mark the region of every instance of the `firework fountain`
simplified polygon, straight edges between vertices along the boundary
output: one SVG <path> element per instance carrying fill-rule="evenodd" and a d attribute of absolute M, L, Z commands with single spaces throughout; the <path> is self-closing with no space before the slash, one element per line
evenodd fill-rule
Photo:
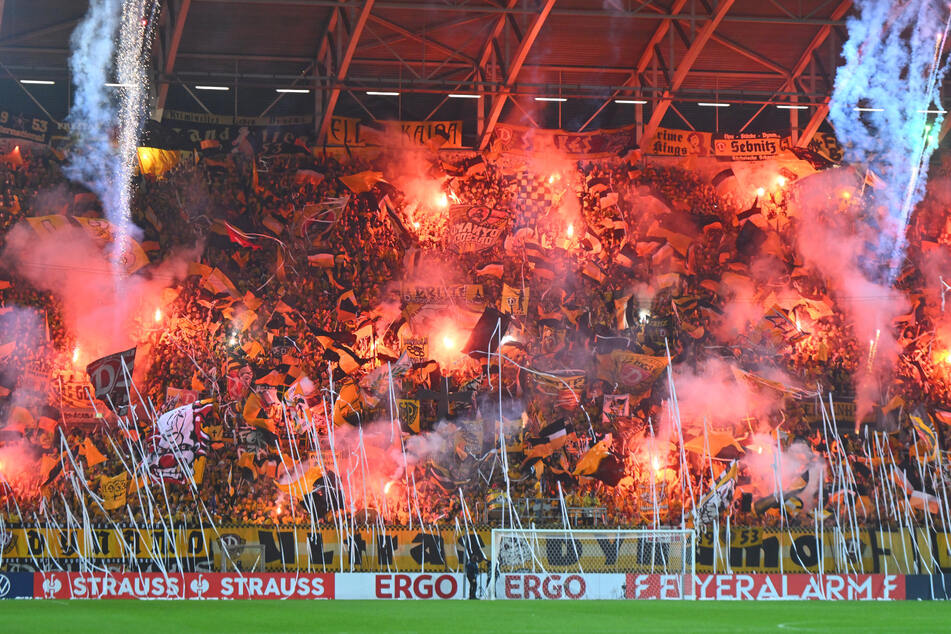
<path fill-rule="evenodd" d="M 153 31 L 153 25 L 159 5 L 148 0 L 92 0 L 87 15 L 72 34 L 70 64 L 75 90 L 69 120 L 75 141 L 66 173 L 72 179 L 89 187 L 101 200 L 105 215 L 114 228 L 111 258 L 115 272 L 120 272 L 126 240 L 137 230 L 130 220 L 131 182 L 135 164 L 137 143 L 147 109 L 148 82 L 147 63 Z"/>
<path fill-rule="evenodd" d="M 886 283 L 892 283 L 901 268 L 906 241 L 905 231 L 911 212 L 924 195 L 930 158 L 937 145 L 937 137 L 945 112 L 939 101 L 938 91 L 948 67 L 947 57 L 943 55 L 951 22 L 946 6 L 929 0 L 914 0 L 898 3 L 887 0 L 866 0 L 858 3 L 859 15 L 848 20 L 849 38 L 843 49 L 845 63 L 836 74 L 835 87 L 829 106 L 829 118 L 846 147 L 846 159 L 854 164 L 865 166 L 884 181 L 884 186 L 874 193 L 876 203 L 885 210 L 880 242 L 875 247 L 878 262 L 888 265 L 884 273 L 869 272 Z"/>

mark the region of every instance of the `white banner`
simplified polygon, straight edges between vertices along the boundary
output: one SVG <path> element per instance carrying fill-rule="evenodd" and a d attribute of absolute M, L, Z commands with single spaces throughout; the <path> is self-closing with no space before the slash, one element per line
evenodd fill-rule
<path fill-rule="evenodd" d="M 464 599 L 467 583 L 463 574 L 457 573 L 336 573 L 335 578 L 336 599 L 443 599 Z"/>
<path fill-rule="evenodd" d="M 501 575 L 496 582 L 496 599 L 546 599 L 553 600 L 568 599 L 572 600 L 587 599 L 625 599 L 626 575 L 617 573 L 601 574 L 540 574 L 518 573 Z"/>

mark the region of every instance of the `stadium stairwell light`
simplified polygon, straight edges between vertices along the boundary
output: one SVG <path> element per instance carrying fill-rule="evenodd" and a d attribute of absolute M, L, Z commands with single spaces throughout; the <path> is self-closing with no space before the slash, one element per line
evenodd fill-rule
<path fill-rule="evenodd" d="M 400 96 L 400 92 L 390 91 L 366 91 L 366 95 L 373 96 Z"/>
<path fill-rule="evenodd" d="M 806 110 L 809 106 L 804 105 L 784 104 L 778 104 L 775 106 L 779 109 L 792 110 Z"/>
<path fill-rule="evenodd" d="M 637 99 L 615 99 L 615 103 L 622 104 L 644 105 L 648 103 L 647 100 Z"/>
<path fill-rule="evenodd" d="M 451 93 L 447 96 L 451 98 L 462 99 L 480 99 L 482 95 L 474 94 Z"/>
<path fill-rule="evenodd" d="M 132 88 L 134 84 L 124 83 L 118 83 L 108 82 L 104 84 L 105 87 L 114 88 Z"/>
<path fill-rule="evenodd" d="M 50 80 L 22 79 L 24 80 L 19 80 L 21 84 L 42 85 L 53 85 L 57 82 Z"/>
<path fill-rule="evenodd" d="M 278 93 L 287 94 L 309 94 L 311 91 L 308 89 L 284 88 L 278 88 L 274 90 Z"/>
<path fill-rule="evenodd" d="M 193 87 L 197 90 L 220 91 L 229 91 L 230 87 L 226 86 L 206 85 L 196 85 Z"/>
<path fill-rule="evenodd" d="M 534 101 L 545 102 L 566 102 L 568 98 L 556 97 L 534 97 Z"/>
<path fill-rule="evenodd" d="M 948 110 L 940 109 L 927 109 L 923 110 L 919 110 L 917 111 L 918 113 L 929 114 L 946 114 Z"/>
<path fill-rule="evenodd" d="M 719 102 L 698 102 L 697 105 L 702 107 L 706 107 L 721 108 L 730 107 L 731 104 L 727 103 Z"/>
<path fill-rule="evenodd" d="M 883 112 L 885 108 L 862 107 L 856 106 L 853 111 L 860 112 Z"/>

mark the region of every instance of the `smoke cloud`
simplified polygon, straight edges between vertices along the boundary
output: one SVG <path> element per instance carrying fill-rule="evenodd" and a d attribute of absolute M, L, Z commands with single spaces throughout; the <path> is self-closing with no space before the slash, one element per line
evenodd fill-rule
<path fill-rule="evenodd" d="M 882 227 L 872 251 L 889 265 L 882 280 L 892 282 L 901 264 L 905 243 L 904 232 L 911 212 L 924 195 L 929 159 L 936 145 L 930 132 L 940 129 L 944 112 L 931 115 L 928 110 L 941 111 L 937 91 L 947 70 L 947 61 L 939 59 L 948 34 L 949 18 L 946 5 L 925 0 L 896 3 L 889 0 L 864 0 L 855 3 L 860 13 L 848 21 L 849 38 L 842 50 L 846 63 L 837 70 L 833 95 L 829 107 L 829 117 L 845 147 L 847 161 L 869 167 L 886 185 L 875 191 L 876 202 L 885 208 Z"/>

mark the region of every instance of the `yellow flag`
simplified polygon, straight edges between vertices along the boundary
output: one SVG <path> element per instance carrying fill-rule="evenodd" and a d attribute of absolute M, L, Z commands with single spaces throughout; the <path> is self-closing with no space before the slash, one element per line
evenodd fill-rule
<path fill-rule="evenodd" d="M 618 386 L 619 390 L 636 396 L 646 393 L 660 376 L 668 364 L 666 357 L 657 357 L 638 354 L 625 350 L 615 350 L 609 354 L 597 356 L 596 374 L 597 378 Z"/>
<path fill-rule="evenodd" d="M 339 177 L 340 181 L 355 194 L 369 192 L 376 183 L 383 180 L 383 176 L 382 172 L 366 171 L 347 176 Z"/>
<path fill-rule="evenodd" d="M 269 417 L 262 401 L 256 393 L 250 392 L 243 408 L 243 415 L 245 422 L 252 426 L 269 431 L 276 434 L 277 428 L 275 422 Z"/>
<path fill-rule="evenodd" d="M 529 292 L 529 288 L 513 287 L 503 283 L 501 302 L 501 312 L 519 316 L 523 316 L 528 314 Z"/>
<path fill-rule="evenodd" d="M 283 464 L 277 469 L 275 483 L 279 489 L 298 498 L 305 496 L 312 491 L 314 483 L 324 474 L 318 463 L 314 458 L 309 458 L 299 463 Z"/>
<path fill-rule="evenodd" d="M 572 474 L 576 476 L 582 475 L 590 476 L 597 472 L 599 466 L 602 461 L 609 453 L 607 440 L 602 440 L 589 449 L 578 462 Z"/>
<path fill-rule="evenodd" d="M 114 477 L 100 476 L 100 493 L 104 501 L 103 505 L 106 510 L 114 510 L 122 507 L 126 504 L 126 500 L 128 485 L 128 478 L 126 472 Z"/>
<path fill-rule="evenodd" d="M 106 457 L 100 452 L 91 439 L 87 437 L 84 441 L 79 450 L 79 454 L 86 458 L 88 467 L 92 467 L 106 461 Z"/>
<path fill-rule="evenodd" d="M 194 481 L 197 486 L 202 484 L 206 463 L 206 456 L 200 456 L 195 459 L 193 466 L 193 471 Z"/>
<path fill-rule="evenodd" d="M 414 433 L 420 433 L 420 401 L 411 399 L 397 399 L 397 407 L 398 417 L 402 427 L 410 430 Z"/>
<path fill-rule="evenodd" d="M 364 408 L 364 404 L 358 384 L 354 382 L 347 382 L 341 385 L 339 394 L 334 404 L 333 413 L 333 422 L 334 426 L 339 426 L 347 423 L 357 425 L 361 419 Z"/>

